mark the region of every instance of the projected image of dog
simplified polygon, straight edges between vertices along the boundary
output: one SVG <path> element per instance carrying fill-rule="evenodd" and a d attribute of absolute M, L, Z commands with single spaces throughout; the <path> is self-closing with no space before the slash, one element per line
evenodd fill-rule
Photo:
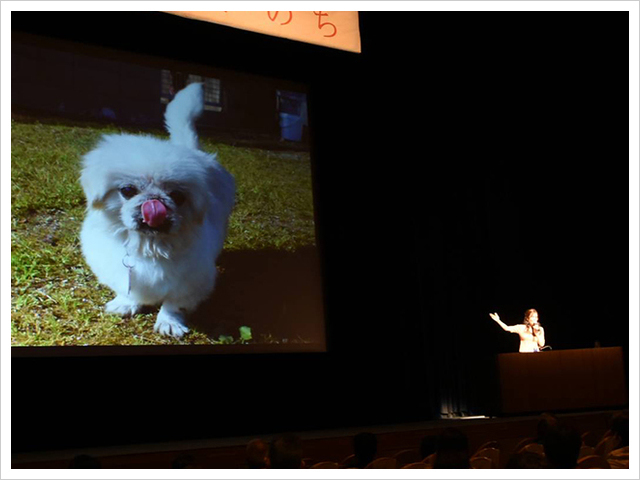
<path fill-rule="evenodd" d="M 234 205 L 235 187 L 233 176 L 218 163 L 215 156 L 200 150 L 194 123 L 204 108 L 202 84 L 191 84 L 178 93 L 166 109 L 164 120 L 171 139 L 165 140 L 150 136 L 125 134 L 104 136 L 96 148 L 84 157 L 80 181 L 87 200 L 87 213 L 81 232 L 82 250 L 88 264 L 100 282 L 113 290 L 117 296 L 105 306 L 107 311 L 125 316 L 135 315 L 145 306 L 161 306 L 153 329 L 160 334 L 180 337 L 189 331 L 184 316 L 192 311 L 213 291 L 216 279 L 216 260 L 222 249 L 226 234 L 228 219 Z"/>

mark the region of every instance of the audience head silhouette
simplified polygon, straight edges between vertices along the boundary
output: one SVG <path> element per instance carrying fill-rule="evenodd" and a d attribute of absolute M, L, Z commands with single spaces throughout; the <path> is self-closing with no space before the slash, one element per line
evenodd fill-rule
<path fill-rule="evenodd" d="M 549 468 L 567 469 L 576 467 L 579 454 L 582 443 L 582 439 L 577 430 L 567 425 L 559 424 L 547 431 L 543 445 L 547 463 Z"/>
<path fill-rule="evenodd" d="M 557 427 L 558 422 L 557 417 L 551 413 L 542 413 L 537 425 L 537 437 L 536 441 L 539 443 L 543 442 L 545 437 L 551 428 Z"/>
<path fill-rule="evenodd" d="M 470 468 L 469 455 L 468 439 L 465 433 L 458 429 L 454 428 L 447 428 L 440 434 L 438 438 L 436 455 L 433 468 L 446 469 L 466 469 Z"/>
<path fill-rule="evenodd" d="M 273 439 L 269 447 L 269 461 L 271 469 L 294 469 L 301 468 L 302 464 L 302 442 L 300 437 L 292 433 L 288 433 L 277 437 Z"/>
<path fill-rule="evenodd" d="M 628 412 L 615 414 L 612 419 L 611 426 L 611 431 L 613 435 L 615 435 L 618 440 L 616 447 L 617 448 L 629 446 L 629 421 Z"/>
<path fill-rule="evenodd" d="M 261 469 L 268 468 L 269 464 L 269 449 L 267 443 L 260 439 L 254 439 L 248 443 L 246 451 L 246 460 L 248 468 L 253 469 Z"/>
<path fill-rule="evenodd" d="M 354 436 L 353 443 L 353 449 L 356 460 L 353 466 L 356 468 L 363 468 L 365 467 L 374 460 L 377 454 L 377 437 L 372 433 L 366 432 L 362 432 Z"/>
<path fill-rule="evenodd" d="M 172 469 L 189 469 L 193 467 L 195 461 L 193 456 L 186 453 L 184 453 L 179 455 L 173 460 L 172 465 Z"/>
<path fill-rule="evenodd" d="M 422 438 L 420 444 L 420 453 L 421 459 L 424 459 L 430 455 L 435 454 L 437 447 L 437 443 L 438 437 L 435 435 L 429 435 Z"/>
<path fill-rule="evenodd" d="M 612 448 L 606 455 L 607 461 L 611 467 L 617 469 L 622 468 L 629 469 L 629 421 L 628 412 L 616 414 L 612 419 L 610 433 L 612 436 Z"/>

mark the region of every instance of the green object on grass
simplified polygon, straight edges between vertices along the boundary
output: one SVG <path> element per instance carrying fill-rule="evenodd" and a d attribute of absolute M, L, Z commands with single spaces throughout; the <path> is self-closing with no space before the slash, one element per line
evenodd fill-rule
<path fill-rule="evenodd" d="M 241 326 L 239 329 L 240 333 L 240 337 L 242 341 L 250 341 L 252 338 L 251 328 L 246 326 Z"/>

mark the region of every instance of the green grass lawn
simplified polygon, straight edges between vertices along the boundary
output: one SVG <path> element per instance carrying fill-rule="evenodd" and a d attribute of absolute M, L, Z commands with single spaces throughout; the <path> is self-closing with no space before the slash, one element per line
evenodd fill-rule
<path fill-rule="evenodd" d="M 92 149 L 102 134 L 122 132 L 119 128 L 100 126 L 91 127 L 12 120 L 11 192 L 12 196 L 11 260 L 12 278 L 12 345 L 137 345 L 247 343 L 273 340 L 269 332 L 229 331 L 215 339 L 195 330 L 180 340 L 153 334 L 154 314 L 139 315 L 127 320 L 103 312 L 103 305 L 114 297 L 109 289 L 99 285 L 82 257 L 79 241 L 79 233 L 85 210 L 85 200 L 78 181 L 82 156 Z M 218 160 L 235 176 L 237 188 L 236 206 L 231 217 L 225 252 L 275 249 L 294 252 L 298 249 L 315 245 L 309 154 L 304 152 L 282 152 L 235 147 L 201 138 L 202 149 L 218 153 Z M 159 131 L 151 133 L 167 139 L 167 135 Z M 218 281 L 224 281 L 224 271 Z"/>

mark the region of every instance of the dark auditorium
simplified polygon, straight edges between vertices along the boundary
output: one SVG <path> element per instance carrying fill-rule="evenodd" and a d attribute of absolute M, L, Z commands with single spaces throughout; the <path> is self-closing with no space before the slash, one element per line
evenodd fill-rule
<path fill-rule="evenodd" d="M 11 22 L 10 67 L 11 151 L 11 470 L 118 469 L 229 469 L 251 478 L 270 478 L 267 469 L 336 469 L 335 478 L 358 477 L 350 470 L 405 469 L 625 469 L 629 475 L 629 446 L 639 439 L 629 420 L 637 411 L 637 349 L 630 349 L 632 311 L 629 241 L 631 119 L 639 113 L 628 95 L 637 84 L 638 59 L 630 52 L 632 1 L 601 11 L 563 10 L 547 1 L 526 12 L 501 2 L 500 11 L 466 11 L 455 1 L 447 11 L 414 1 L 415 10 L 332 12 L 10 11 Z"/>

